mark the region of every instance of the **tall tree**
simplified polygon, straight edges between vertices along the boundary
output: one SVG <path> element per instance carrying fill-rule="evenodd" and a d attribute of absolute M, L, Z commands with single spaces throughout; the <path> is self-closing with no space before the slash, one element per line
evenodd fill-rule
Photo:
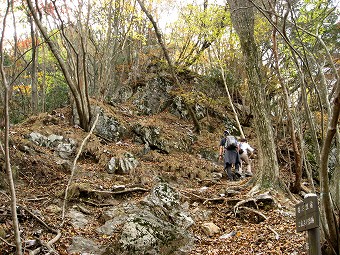
<path fill-rule="evenodd" d="M 329 158 L 331 149 L 335 144 L 337 152 L 339 149 L 339 141 L 333 142 L 335 134 L 339 137 L 338 123 L 340 107 L 339 104 L 339 76 L 328 48 L 321 37 L 332 38 L 331 28 L 327 28 L 326 20 L 332 21 L 334 9 L 327 3 L 317 1 L 314 3 L 308 3 L 308 9 L 313 9 L 313 15 L 309 15 L 310 11 L 306 13 L 306 5 L 299 5 L 299 10 L 295 9 L 294 3 L 287 5 L 285 9 L 286 13 L 282 19 L 282 29 L 279 28 L 276 23 L 272 23 L 275 28 L 281 35 L 291 54 L 293 62 L 298 72 L 298 86 L 301 92 L 301 97 L 305 111 L 306 119 L 309 126 L 309 133 L 312 138 L 314 151 L 314 156 L 316 163 L 316 169 L 319 173 L 320 186 L 321 216 L 322 226 L 324 238 L 329 249 L 327 254 L 339 254 L 340 249 L 339 234 L 339 217 L 336 211 L 337 200 L 339 193 L 335 192 L 331 193 L 329 179 L 330 179 Z M 319 67 L 324 64 L 318 63 L 318 59 L 326 63 L 330 68 L 332 75 L 328 74 L 332 79 L 333 86 L 327 86 L 323 73 L 318 85 L 314 73 L 322 73 L 327 69 Z M 339 176 L 339 156 L 337 155 L 337 164 L 333 170 L 333 176 Z M 328 116 L 327 127 L 327 132 L 323 132 L 324 126 L 324 108 Z M 262 8 L 256 5 L 254 1 L 250 0 L 261 12 L 265 17 L 267 8 Z M 321 119 L 320 124 L 315 121 L 315 114 L 321 114 Z M 322 55 L 326 56 L 326 60 L 320 56 L 320 51 Z M 309 32 L 311 29 L 315 29 L 316 33 Z M 335 185 L 339 185 L 339 181 L 335 181 Z M 340 191 L 339 187 L 334 190 Z M 312 83 L 312 87 L 307 85 Z M 335 44 L 332 41 L 330 45 Z M 288 20 L 288 15 L 291 20 Z"/>
<path fill-rule="evenodd" d="M 80 125 L 84 130 L 89 131 L 90 127 L 91 117 L 91 108 L 89 99 L 88 88 L 87 70 L 85 46 L 83 45 L 86 43 L 83 38 L 81 33 L 77 33 L 80 37 L 78 41 L 78 45 L 71 43 L 67 38 L 65 39 L 69 44 L 67 49 L 69 49 L 71 54 L 69 57 L 73 59 L 65 59 L 62 55 L 61 50 L 58 46 L 52 39 L 43 25 L 39 18 L 37 14 L 38 6 L 34 7 L 31 0 L 27 0 L 27 5 L 33 17 L 36 24 L 54 56 L 57 60 L 60 67 L 64 75 L 66 81 L 72 93 L 75 103 L 77 111 L 79 118 Z M 61 26 L 62 35 L 66 37 L 64 32 L 63 21 Z M 70 63 L 70 61 L 74 60 L 74 63 Z M 76 33 L 78 31 L 73 31 Z M 57 12 L 57 9 L 54 10 Z M 76 64 L 73 66 L 71 65 Z"/>
<path fill-rule="evenodd" d="M 258 146 L 259 156 L 259 170 L 257 178 L 257 184 L 253 190 L 260 189 L 268 189 L 281 186 L 279 175 L 279 169 L 271 121 L 268 111 L 269 108 L 266 100 L 264 88 L 264 77 L 262 72 L 261 59 L 255 39 L 254 34 L 254 14 L 253 5 L 247 0 L 228 0 L 231 16 L 232 23 L 239 37 L 242 51 L 245 59 L 248 81 L 248 90 L 250 94 L 251 103 L 254 114 L 254 121 L 259 147 Z"/>
<path fill-rule="evenodd" d="M 0 70 L 3 87 L 5 91 L 4 96 L 4 109 L 5 129 L 5 133 L 4 137 L 5 141 L 5 147 L 3 151 L 4 153 L 6 170 L 8 178 L 9 185 L 11 197 L 11 212 L 12 216 L 15 239 L 16 247 L 16 255 L 22 255 L 22 248 L 19 227 L 19 223 L 17 215 L 17 206 L 16 197 L 15 186 L 13 178 L 13 174 L 10 161 L 9 142 L 9 94 L 10 86 L 7 80 L 7 76 L 5 71 L 4 62 L 4 42 L 6 26 L 6 22 L 8 14 L 10 9 L 13 4 L 13 1 L 7 1 L 7 6 L 5 14 L 3 18 L 2 27 L 2 31 L 0 41 Z"/>
<path fill-rule="evenodd" d="M 277 35 L 278 33 L 276 28 L 278 27 L 278 16 L 275 12 L 275 2 L 273 5 L 269 5 L 270 10 L 268 15 L 266 15 L 267 19 L 271 20 L 274 24 L 272 31 L 272 47 L 274 62 L 274 69 L 282 90 L 283 94 L 283 101 L 286 117 L 287 115 L 287 121 L 291 140 L 294 154 L 294 159 L 295 165 L 294 163 L 295 180 L 294 185 L 291 189 L 293 192 L 298 194 L 301 190 L 302 172 L 302 163 L 301 146 L 301 142 L 298 138 L 296 129 L 294 125 L 294 118 L 293 114 L 291 110 L 291 101 L 288 87 L 285 80 L 282 75 L 280 68 L 279 50 L 278 45 Z"/>
<path fill-rule="evenodd" d="M 175 60 L 176 65 L 188 68 L 197 63 L 204 54 L 205 51 L 217 40 L 223 36 L 225 29 L 230 22 L 230 19 L 228 13 L 224 7 L 217 5 L 209 5 L 206 0 L 203 5 L 203 11 L 199 5 L 191 4 L 188 5 L 181 11 L 179 20 L 175 23 L 175 27 L 171 35 L 172 40 L 178 50 L 175 51 L 177 59 Z"/>

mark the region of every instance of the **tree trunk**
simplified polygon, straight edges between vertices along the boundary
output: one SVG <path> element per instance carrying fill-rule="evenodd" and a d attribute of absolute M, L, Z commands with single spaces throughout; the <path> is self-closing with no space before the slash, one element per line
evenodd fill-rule
<path fill-rule="evenodd" d="M 27 0 L 27 4 L 36 24 L 47 43 L 54 56 L 57 60 L 62 72 L 75 100 L 76 107 L 79 118 L 80 125 L 85 131 L 89 131 L 91 118 L 91 113 L 89 100 L 88 95 L 86 79 L 84 78 L 85 72 L 83 67 L 85 66 L 83 56 L 78 58 L 78 68 L 78 73 L 71 74 L 64 60 L 59 52 L 57 45 L 53 42 L 37 16 L 35 9 L 32 4 L 31 0 Z M 74 79 L 79 79 L 75 82 Z"/>
<path fill-rule="evenodd" d="M 301 190 L 302 174 L 302 166 L 301 145 L 298 138 L 297 138 L 294 126 L 293 117 L 291 113 L 290 106 L 291 105 L 287 87 L 281 75 L 279 67 L 278 51 L 277 46 L 276 34 L 276 30 L 274 27 L 273 34 L 273 49 L 275 64 L 275 70 L 277 74 L 285 98 L 284 103 L 284 107 L 286 111 L 288 124 L 294 153 L 295 167 L 295 182 L 291 192 L 298 194 Z M 277 17 L 275 17 L 275 23 L 277 23 Z"/>
<path fill-rule="evenodd" d="M 41 111 L 44 112 L 46 111 L 46 96 L 45 92 L 46 86 L 46 49 L 44 43 L 42 46 L 42 70 L 43 74 L 42 76 L 42 80 L 40 84 L 40 96 L 39 94 L 41 106 Z"/>
<path fill-rule="evenodd" d="M 259 167 L 257 177 L 257 187 L 254 188 L 266 189 L 279 186 L 279 169 L 274 141 L 271 119 L 269 118 L 268 107 L 265 97 L 265 94 L 263 82 L 263 75 L 261 71 L 261 62 L 255 41 L 254 34 L 254 14 L 252 4 L 247 0 L 228 0 L 230 7 L 231 17 L 232 23 L 239 37 L 243 54 L 245 59 L 248 81 L 248 88 L 250 95 L 251 103 L 254 114 L 254 121 L 259 147 L 258 145 L 259 157 Z"/>
<path fill-rule="evenodd" d="M 36 40 L 34 25 L 33 21 L 32 16 L 29 16 L 29 21 L 31 28 L 32 57 L 31 76 L 31 107 L 33 115 L 38 113 L 38 98 L 37 79 L 37 49 L 38 51 Z"/>
<path fill-rule="evenodd" d="M 0 43 L 0 68 L 1 76 L 3 87 L 5 91 L 4 96 L 4 108 L 5 130 L 4 138 L 5 140 L 5 149 L 4 153 L 6 170 L 8 178 L 9 185 L 11 197 L 11 210 L 13 225 L 16 247 L 16 255 L 22 255 L 22 247 L 21 243 L 19 227 L 19 223 L 17 215 L 17 207 L 15 187 L 14 183 L 12 170 L 10 162 L 9 145 L 9 90 L 9 86 L 4 68 L 4 51 L 3 47 L 4 37 L 6 25 L 6 21 L 9 11 L 10 7 L 13 3 L 8 1 L 7 5 L 6 12 L 3 18 L 3 26 Z"/>
<path fill-rule="evenodd" d="M 338 225 L 339 227 L 339 219 L 337 219 L 334 213 L 334 209 L 333 204 L 331 200 L 329 184 L 328 175 L 328 162 L 331 145 L 332 141 L 337 129 L 339 120 L 340 110 L 340 86 L 337 86 L 335 96 L 332 105 L 332 114 L 330 117 L 328 124 L 328 128 L 321 152 L 321 158 L 320 181 L 320 189 L 322 208 L 325 218 L 326 224 L 328 228 L 328 232 L 327 229 L 329 240 L 331 245 L 336 254 L 340 254 L 340 235 Z"/>
<path fill-rule="evenodd" d="M 333 201 L 331 195 L 329 182 L 328 165 L 329 155 L 333 138 L 335 134 L 339 137 L 338 125 L 339 121 L 340 105 L 340 82 L 338 72 L 335 66 L 332 58 L 326 46 L 320 36 L 311 33 L 305 30 L 303 31 L 310 35 L 316 37 L 324 48 L 331 67 L 334 72 L 336 81 L 330 96 L 333 96 L 331 112 L 328 117 L 328 129 L 320 150 L 318 139 L 316 133 L 316 129 L 311 114 L 309 106 L 307 101 L 306 84 L 304 73 L 301 67 L 301 63 L 308 69 L 306 61 L 307 57 L 301 57 L 289 40 L 284 29 L 281 34 L 291 50 L 293 58 L 300 75 L 302 98 L 310 129 L 310 133 L 314 144 L 314 149 L 317 165 L 321 169 L 319 170 L 320 182 L 320 188 L 321 212 L 320 216 L 326 241 L 327 241 L 326 246 L 331 249 L 332 254 L 340 254 L 340 232 L 339 228 L 340 224 L 339 214 L 336 215 Z M 338 176 L 339 167 L 336 167 L 334 176 Z M 296 29 L 301 29 L 295 22 L 294 23 Z M 320 95 L 315 87 L 316 92 L 320 101 Z M 307 71 L 311 77 L 312 75 L 309 70 Z M 254 4 L 253 0 L 248 0 L 250 1 Z M 322 103 L 320 109 L 322 112 Z M 263 10 L 259 9 L 263 14 Z M 339 152 L 339 148 L 337 148 L 337 152 Z M 340 159 L 338 155 L 336 159 Z M 335 183 L 339 184 L 339 180 Z M 295 56 L 298 55 L 299 59 Z M 337 187 L 338 191 L 340 187 Z M 301 44 L 303 46 L 302 41 Z M 313 78 L 312 81 L 314 83 Z"/>

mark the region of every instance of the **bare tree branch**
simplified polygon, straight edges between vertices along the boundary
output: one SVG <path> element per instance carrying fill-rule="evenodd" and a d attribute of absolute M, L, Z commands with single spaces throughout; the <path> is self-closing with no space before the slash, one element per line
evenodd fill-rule
<path fill-rule="evenodd" d="M 90 131 L 83 141 L 82 142 L 80 146 L 77 154 L 73 162 L 73 164 L 70 177 L 68 181 L 67 187 L 66 187 L 64 199 L 62 211 L 62 219 L 63 221 L 61 225 L 63 225 L 65 216 L 65 212 L 67 201 L 68 195 L 68 191 L 71 184 L 72 183 L 75 172 L 77 161 L 87 140 L 89 139 L 96 125 L 99 118 L 99 113 L 98 113 Z"/>

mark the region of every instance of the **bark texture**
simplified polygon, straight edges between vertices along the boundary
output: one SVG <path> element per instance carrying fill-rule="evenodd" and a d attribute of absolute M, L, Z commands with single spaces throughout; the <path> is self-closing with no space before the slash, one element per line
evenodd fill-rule
<path fill-rule="evenodd" d="M 279 184 L 279 170 L 271 121 L 268 112 L 268 105 L 265 98 L 264 82 L 261 67 L 261 62 L 254 36 L 254 13 L 252 4 L 247 0 L 228 0 L 230 8 L 232 23 L 239 37 L 242 50 L 244 56 L 248 79 L 248 88 L 250 95 L 252 108 L 254 113 L 254 121 L 259 147 L 259 161 L 258 178 L 257 183 L 261 189 L 265 189 L 270 188 Z"/>

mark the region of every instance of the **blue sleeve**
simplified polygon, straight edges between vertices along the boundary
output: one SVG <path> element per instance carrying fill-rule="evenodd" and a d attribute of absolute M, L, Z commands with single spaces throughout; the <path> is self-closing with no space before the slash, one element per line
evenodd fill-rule
<path fill-rule="evenodd" d="M 224 139 L 221 139 L 220 144 L 220 146 L 224 146 L 226 141 L 226 138 L 222 138 Z"/>

